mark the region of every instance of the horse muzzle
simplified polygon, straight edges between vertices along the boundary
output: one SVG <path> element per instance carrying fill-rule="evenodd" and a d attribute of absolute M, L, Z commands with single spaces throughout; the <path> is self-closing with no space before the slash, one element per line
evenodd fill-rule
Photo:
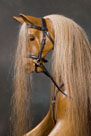
<path fill-rule="evenodd" d="M 38 56 L 29 55 L 28 54 L 24 60 L 24 66 L 26 73 L 30 73 L 37 72 L 38 73 L 43 72 L 43 67 L 42 69 L 41 64 L 44 65 L 46 65 L 44 64 L 48 61 L 43 58 L 40 60 L 36 57 Z"/>

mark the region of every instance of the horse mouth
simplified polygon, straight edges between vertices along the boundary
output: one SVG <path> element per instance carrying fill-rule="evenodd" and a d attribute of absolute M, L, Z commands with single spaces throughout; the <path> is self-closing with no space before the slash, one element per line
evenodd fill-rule
<path fill-rule="evenodd" d="M 37 72 L 38 73 L 43 72 L 43 68 L 41 66 L 37 65 L 33 59 L 29 58 L 27 58 L 24 64 L 25 70 L 26 73 L 30 73 Z"/>

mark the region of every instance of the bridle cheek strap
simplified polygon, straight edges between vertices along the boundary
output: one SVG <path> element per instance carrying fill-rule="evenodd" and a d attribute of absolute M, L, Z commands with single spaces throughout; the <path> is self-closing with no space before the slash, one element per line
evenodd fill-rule
<path fill-rule="evenodd" d="M 44 50 L 44 47 L 46 43 L 46 35 L 45 30 L 48 30 L 45 28 L 47 28 L 45 19 L 42 18 L 42 26 L 44 29 L 43 34 L 42 45 L 41 50 L 38 56 L 39 58 L 40 59 L 41 59 L 43 50 Z"/>

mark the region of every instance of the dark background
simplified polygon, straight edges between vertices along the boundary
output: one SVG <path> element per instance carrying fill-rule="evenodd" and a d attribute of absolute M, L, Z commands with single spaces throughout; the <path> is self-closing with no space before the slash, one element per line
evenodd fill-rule
<path fill-rule="evenodd" d="M 0 136 L 9 136 L 9 131 L 10 121 L 9 123 L 10 117 L 11 104 L 12 84 L 13 74 L 14 57 L 17 44 L 18 33 L 20 25 L 15 21 L 14 21 L 12 17 L 14 16 L 18 16 L 20 12 L 21 13 L 22 13 L 34 16 L 40 17 L 51 14 L 61 14 L 71 18 L 84 28 L 87 34 L 90 41 L 91 41 L 91 0 L 0 0 Z M 49 106 L 50 96 L 50 80 L 42 74 L 34 74 L 34 83 L 32 98 L 33 102 L 32 109 L 32 127 L 36 126 L 43 118 L 46 114 L 48 110 Z"/>

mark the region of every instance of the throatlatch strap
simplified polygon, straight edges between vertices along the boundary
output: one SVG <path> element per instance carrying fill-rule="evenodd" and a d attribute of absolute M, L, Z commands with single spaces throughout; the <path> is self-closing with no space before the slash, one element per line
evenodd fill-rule
<path fill-rule="evenodd" d="M 49 38 L 53 45 L 54 45 L 54 41 L 50 35 L 48 31 L 45 31 L 46 34 L 48 38 Z"/>

